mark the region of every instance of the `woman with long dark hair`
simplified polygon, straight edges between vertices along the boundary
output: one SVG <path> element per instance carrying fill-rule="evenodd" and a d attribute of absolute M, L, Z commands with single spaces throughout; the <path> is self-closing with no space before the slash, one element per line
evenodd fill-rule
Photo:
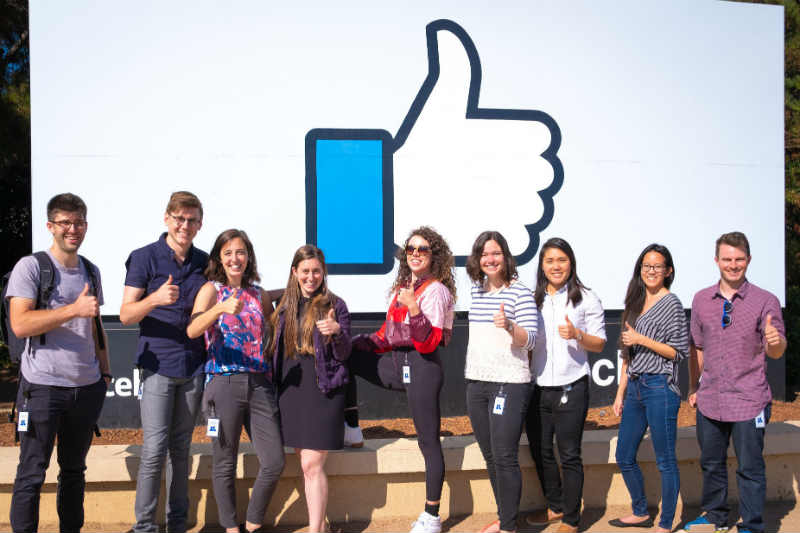
<path fill-rule="evenodd" d="M 271 367 L 269 359 L 265 359 L 263 341 L 268 331 L 267 320 L 272 311 L 272 305 L 267 292 L 254 283 L 260 281 L 253 247 L 245 231 L 231 229 L 220 233 L 210 254 L 206 275 L 209 280 L 198 292 L 187 332 L 189 339 L 205 335 L 209 355 L 205 366 L 206 380 L 204 404 L 209 419 L 219 419 L 218 434 L 213 440 L 213 473 L 212 484 L 218 508 L 220 524 L 230 533 L 235 533 L 241 530 L 254 531 L 261 527 L 267 507 L 284 466 L 284 458 L 274 388 L 269 378 Z M 237 457 L 242 425 L 246 429 L 253 443 L 260 465 L 248 505 L 245 525 L 239 526 L 236 516 L 235 486 Z"/>
<path fill-rule="evenodd" d="M 392 390 L 405 391 L 418 438 L 418 444 L 424 457 L 426 472 L 426 500 L 424 510 L 412 527 L 412 532 L 439 533 L 441 529 L 439 506 L 444 478 L 444 463 L 439 433 L 441 419 L 439 401 L 443 380 L 443 369 L 438 347 L 448 344 L 452 334 L 456 293 L 453 269 L 454 258 L 446 241 L 432 228 L 424 226 L 412 231 L 397 256 L 400 263 L 397 276 L 390 290 L 391 303 L 384 324 L 376 333 L 355 337 L 349 364 L 352 376 L 357 375 L 378 386 Z M 354 378 L 349 383 L 345 420 L 350 432 L 358 432 L 357 392 Z"/>
<path fill-rule="evenodd" d="M 652 243 L 642 251 L 635 264 L 625 299 L 620 343 L 623 359 L 618 389 L 613 408 L 616 415 L 622 415 L 616 450 L 616 458 L 632 500 L 632 514 L 609 522 L 618 527 L 651 527 L 654 523 L 648 513 L 642 474 L 635 457 L 645 432 L 649 428 L 661 478 L 662 503 L 659 524 L 655 531 L 671 532 L 680 486 L 679 473 L 675 451 L 680 392 L 678 384 L 679 362 L 688 356 L 688 333 L 684 308 L 678 297 L 669 291 L 675 276 L 675 270 L 671 254 L 665 246 Z"/>
<path fill-rule="evenodd" d="M 544 525 L 561 520 L 559 531 L 566 532 L 578 531 L 584 478 L 581 451 L 582 435 L 589 404 L 589 377 L 590 371 L 587 352 L 601 352 L 606 340 L 603 307 L 598 297 L 578 278 L 575 254 L 567 241 L 560 238 L 552 238 L 545 242 L 539 254 L 537 281 L 534 297 L 539 314 L 538 331 L 532 360 L 535 383 L 532 400 L 526 419 L 526 430 L 530 448 L 547 506 L 544 510 L 530 515 L 525 520 L 531 525 Z M 554 452 L 554 436 L 557 443 L 561 467 L 560 471 Z"/>
<path fill-rule="evenodd" d="M 324 468 L 328 451 L 343 448 L 345 389 L 349 374 L 346 363 L 351 351 L 350 324 L 349 312 L 344 301 L 329 290 L 326 281 L 327 273 L 323 251 L 308 243 L 297 250 L 292 260 L 286 289 L 272 318 L 274 333 L 270 349 L 272 355 L 279 400 L 284 445 L 295 448 L 303 471 L 310 532 L 325 532 L 325 518 L 328 496 L 328 483 Z"/>
<path fill-rule="evenodd" d="M 537 312 L 532 292 L 519 281 L 514 258 L 503 235 L 495 231 L 485 231 L 478 236 L 467 261 L 466 270 L 473 283 L 469 316 L 469 338 L 464 371 L 467 382 L 466 398 L 468 412 L 475 436 L 485 460 L 498 509 L 498 519 L 485 527 L 481 533 L 515 532 L 521 492 L 522 478 L 518 460 L 519 442 L 530 397 L 531 377 L 528 353 L 534 346 L 537 329 Z"/>

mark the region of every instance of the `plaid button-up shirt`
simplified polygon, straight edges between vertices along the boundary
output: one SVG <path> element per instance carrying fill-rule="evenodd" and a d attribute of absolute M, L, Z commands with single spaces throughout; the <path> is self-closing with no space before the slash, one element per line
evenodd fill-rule
<path fill-rule="evenodd" d="M 766 359 L 764 329 L 768 313 L 772 318 L 772 324 L 785 339 L 785 328 L 778 299 L 772 294 L 750 283 L 745 281 L 731 299 L 732 308 L 730 326 L 722 327 L 723 306 L 725 299 L 720 292 L 718 283 L 700 291 L 695 295 L 692 306 L 691 325 L 691 338 L 694 345 L 703 351 L 704 367 L 697 395 L 697 405 L 704 416 L 711 419 L 728 422 L 744 421 L 754 417 L 773 399 L 766 377 Z"/>

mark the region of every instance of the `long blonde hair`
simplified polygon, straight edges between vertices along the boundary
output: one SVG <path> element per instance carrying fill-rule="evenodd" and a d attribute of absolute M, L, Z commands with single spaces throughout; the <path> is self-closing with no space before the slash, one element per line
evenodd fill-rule
<path fill-rule="evenodd" d="M 317 321 L 323 319 L 334 306 L 337 297 L 327 289 L 327 271 L 323 252 L 314 245 L 306 244 L 297 250 L 292 261 L 285 292 L 271 318 L 273 331 L 277 331 L 279 317 L 282 313 L 284 317 L 283 341 L 284 357 L 293 358 L 299 353 L 314 356 L 313 332 Z M 301 262 L 310 259 L 317 259 L 322 266 L 323 276 L 322 282 L 307 306 L 299 326 L 297 317 L 299 304 L 302 294 L 297 277 L 294 272 Z M 280 340 L 277 336 L 273 336 L 269 352 L 274 353 Z M 298 344 L 297 327 L 301 327 L 301 338 Z M 331 340 L 326 337 L 326 343 Z"/>

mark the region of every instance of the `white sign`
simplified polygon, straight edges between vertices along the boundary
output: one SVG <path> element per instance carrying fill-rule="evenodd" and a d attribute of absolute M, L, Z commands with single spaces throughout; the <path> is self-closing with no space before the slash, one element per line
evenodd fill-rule
<path fill-rule="evenodd" d="M 52 195 L 70 190 L 89 205 L 89 228 L 82 252 L 98 264 L 103 275 L 107 315 L 119 314 L 127 254 L 159 237 L 169 193 L 189 189 L 202 199 L 206 217 L 195 244 L 208 251 L 218 233 L 233 226 L 246 230 L 254 242 L 263 285 L 270 288 L 284 286 L 294 250 L 307 241 L 317 242 L 332 263 L 329 285 L 356 312 L 384 311 L 396 264 L 390 254 L 414 226 L 434 225 L 463 261 L 478 233 L 489 228 L 503 232 L 519 259 L 521 280 L 533 287 L 539 245 L 552 235 L 566 238 L 576 251 L 579 277 L 601 297 L 606 309 L 620 309 L 636 257 L 647 244 L 658 241 L 671 249 L 676 265 L 675 291 L 688 308 L 694 292 L 719 278 L 713 260 L 715 238 L 736 229 L 749 236 L 753 255 L 749 278 L 784 300 L 783 181 L 783 8 L 712 0 L 518 1 L 489 6 L 477 1 L 386 4 L 365 1 L 284 3 L 243 0 L 224 6 L 211 2 L 115 2 L 30 0 L 33 249 L 48 246 L 45 205 Z M 459 267 L 459 310 L 469 307 L 469 280 Z"/>

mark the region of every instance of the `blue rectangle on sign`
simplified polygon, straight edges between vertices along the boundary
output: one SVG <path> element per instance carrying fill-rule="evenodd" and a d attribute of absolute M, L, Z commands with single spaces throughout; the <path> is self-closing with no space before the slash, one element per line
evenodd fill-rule
<path fill-rule="evenodd" d="M 317 246 L 323 250 L 328 263 L 383 263 L 383 208 L 383 140 L 316 140 L 316 214 Z"/>

